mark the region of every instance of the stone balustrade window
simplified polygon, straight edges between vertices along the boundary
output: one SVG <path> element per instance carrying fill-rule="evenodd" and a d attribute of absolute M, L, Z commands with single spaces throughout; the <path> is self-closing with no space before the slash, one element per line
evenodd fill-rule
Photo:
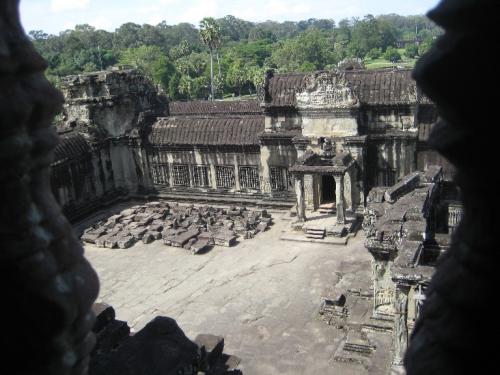
<path fill-rule="evenodd" d="M 172 169 L 173 185 L 176 186 L 190 186 L 190 178 L 189 169 L 188 165 L 180 164 L 173 164 Z"/>
<path fill-rule="evenodd" d="M 210 180 L 209 166 L 201 166 L 195 165 L 197 166 L 193 166 L 193 183 L 195 187 L 208 187 L 211 185 Z"/>
<path fill-rule="evenodd" d="M 270 169 L 271 189 L 274 191 L 284 191 L 289 190 L 292 186 L 291 181 L 290 174 L 287 168 L 281 167 L 271 167 Z"/>
<path fill-rule="evenodd" d="M 169 175 L 169 171 L 168 164 L 166 160 L 166 155 L 158 152 L 155 152 L 149 156 L 149 160 L 151 172 L 151 175 L 153 180 L 153 184 L 160 185 L 169 186 L 170 182 Z"/>
<path fill-rule="evenodd" d="M 235 168 L 232 166 L 216 166 L 216 183 L 218 188 L 234 188 L 235 186 Z"/>
<path fill-rule="evenodd" d="M 257 166 L 239 166 L 239 175 L 240 185 L 242 189 L 252 189 L 259 190 L 260 186 L 259 175 Z"/>

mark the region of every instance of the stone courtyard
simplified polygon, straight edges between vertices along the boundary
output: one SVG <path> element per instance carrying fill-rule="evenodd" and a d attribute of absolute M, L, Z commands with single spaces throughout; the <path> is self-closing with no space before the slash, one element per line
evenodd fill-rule
<path fill-rule="evenodd" d="M 139 242 L 127 249 L 99 248 L 91 244 L 85 244 L 86 256 L 99 275 L 101 288 L 98 300 L 110 304 L 115 308 L 118 319 L 127 321 L 133 331 L 138 331 L 155 316 L 162 315 L 174 318 L 191 340 L 201 333 L 209 333 L 223 336 L 225 340 L 225 351 L 241 358 L 240 370 L 245 374 L 320 374 L 331 373 L 354 374 L 384 374 L 390 361 L 390 335 L 375 332 L 365 333 L 374 351 L 370 354 L 342 354 L 347 335 L 352 336 L 355 332 L 329 325 L 318 315 L 323 297 L 334 298 L 342 294 L 347 296 L 347 306 L 352 309 L 349 324 L 360 327 L 371 314 L 371 301 L 359 304 L 359 296 L 371 297 L 371 257 L 364 247 L 362 230 L 349 240 L 348 245 L 338 245 L 281 241 L 279 234 L 289 226 L 290 218 L 282 212 L 272 211 L 274 224 L 270 229 L 233 247 L 215 246 L 210 252 L 194 256 L 182 248 L 167 246 L 160 240 L 147 244 Z"/>

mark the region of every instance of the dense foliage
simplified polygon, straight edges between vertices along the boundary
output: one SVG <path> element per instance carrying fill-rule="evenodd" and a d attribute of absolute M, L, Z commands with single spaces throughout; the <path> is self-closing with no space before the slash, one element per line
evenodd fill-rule
<path fill-rule="evenodd" d="M 423 16 L 400 16 L 392 14 L 375 17 L 368 15 L 362 19 L 341 20 L 337 25 L 333 20 L 313 19 L 297 22 L 280 22 L 269 21 L 258 23 L 249 22 L 230 16 L 215 20 L 210 18 L 203 19 L 198 30 L 194 25 L 183 23 L 171 26 L 163 22 L 155 26 L 126 23 L 113 32 L 98 30 L 88 25 L 78 25 L 72 30 L 67 30 L 57 35 L 49 35 L 41 31 L 33 31 L 29 33 L 36 47 L 48 62 L 47 77 L 57 84 L 58 79 L 64 75 L 101 70 L 117 64 L 135 67 L 141 70 L 174 99 L 208 98 L 211 90 L 211 74 L 216 97 L 247 94 L 254 94 L 258 85 L 262 82 L 265 71 L 270 68 L 283 72 L 298 71 L 307 72 L 335 67 L 338 62 L 348 57 L 359 57 L 368 62 L 383 59 L 395 63 L 404 57 L 413 60 L 427 51 L 441 30 Z"/>

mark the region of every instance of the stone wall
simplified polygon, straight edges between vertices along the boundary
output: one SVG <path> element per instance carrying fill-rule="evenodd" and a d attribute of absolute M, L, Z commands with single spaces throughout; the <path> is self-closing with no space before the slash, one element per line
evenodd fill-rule
<path fill-rule="evenodd" d="M 61 89 L 65 97 L 62 119 L 55 125 L 61 136 L 60 144 L 56 150 L 59 160 L 54 161 L 51 177 L 54 192 L 69 218 L 76 219 L 90 213 L 99 207 L 110 203 L 120 198 L 140 195 L 152 191 L 153 187 L 145 151 L 143 147 L 143 138 L 156 117 L 168 113 L 167 103 L 157 92 L 153 84 L 146 78 L 134 70 L 122 70 L 118 71 L 105 71 L 65 77 L 62 82 Z M 88 144 L 88 150 L 73 153 L 67 146 L 67 139 L 80 137 Z"/>

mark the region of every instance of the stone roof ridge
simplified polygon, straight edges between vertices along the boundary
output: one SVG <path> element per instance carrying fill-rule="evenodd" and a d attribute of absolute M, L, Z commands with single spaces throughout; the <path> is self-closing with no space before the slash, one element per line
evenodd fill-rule
<path fill-rule="evenodd" d="M 188 145 L 221 146 L 255 146 L 259 144 L 259 134 L 264 131 L 264 116 L 259 116 L 202 117 L 168 117 L 158 118 L 149 136 L 149 140 L 152 145 L 175 145 L 184 146 Z"/>
<path fill-rule="evenodd" d="M 247 100 L 223 101 L 208 101 L 204 100 L 188 101 L 174 101 L 169 103 L 170 114 L 174 116 L 213 115 L 229 115 L 233 114 L 252 115 L 262 114 L 262 110 L 259 101 L 255 99 L 249 99 Z"/>

